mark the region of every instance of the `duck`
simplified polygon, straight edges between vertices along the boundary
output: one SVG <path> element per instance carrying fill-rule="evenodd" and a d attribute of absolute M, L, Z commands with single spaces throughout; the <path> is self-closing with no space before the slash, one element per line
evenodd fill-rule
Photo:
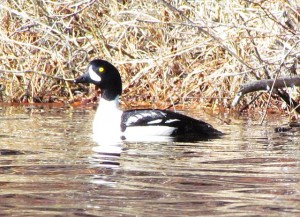
<path fill-rule="evenodd" d="M 74 80 L 74 84 L 93 84 L 101 90 L 101 94 L 94 118 L 93 123 L 93 136 L 94 140 L 113 139 L 121 140 L 154 141 L 191 141 L 206 140 L 219 137 L 223 134 L 209 124 L 205 122 L 185 115 L 178 112 L 174 112 L 170 110 L 158 109 L 137 109 L 125 110 L 123 111 L 119 109 L 119 98 L 122 93 L 122 81 L 121 76 L 118 70 L 114 65 L 107 61 L 102 59 L 93 59 L 88 65 L 85 73 Z"/>

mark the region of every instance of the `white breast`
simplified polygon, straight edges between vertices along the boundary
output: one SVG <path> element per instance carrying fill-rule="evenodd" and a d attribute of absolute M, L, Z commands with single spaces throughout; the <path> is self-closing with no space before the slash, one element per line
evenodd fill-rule
<path fill-rule="evenodd" d="M 122 111 L 121 112 L 118 108 L 118 96 L 116 99 L 112 101 L 108 101 L 103 99 L 101 99 L 99 105 L 97 109 L 93 123 L 93 137 L 95 141 L 104 143 L 110 141 L 115 141 L 120 140 L 121 134 L 120 124 Z"/>

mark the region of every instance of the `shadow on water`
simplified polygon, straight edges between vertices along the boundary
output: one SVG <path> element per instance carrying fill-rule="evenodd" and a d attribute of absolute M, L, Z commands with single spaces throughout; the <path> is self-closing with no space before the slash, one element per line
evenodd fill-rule
<path fill-rule="evenodd" d="M 125 142 L 105 147 L 94 143 L 91 138 L 91 122 L 94 114 L 92 111 L 57 109 L 49 109 L 42 112 L 26 111 L 21 108 L 6 107 L 0 111 L 0 187 L 0 215 L 19 216 L 77 216 L 210 216 L 214 215 L 227 216 L 294 216 L 300 213 L 300 169 L 299 132 L 274 133 L 274 128 L 286 120 L 268 121 L 267 126 L 260 126 L 251 120 L 236 120 L 236 124 L 216 128 L 227 134 L 219 139 L 188 143 L 177 142 L 151 143 Z M 216 122 L 205 119 L 216 127 Z"/>

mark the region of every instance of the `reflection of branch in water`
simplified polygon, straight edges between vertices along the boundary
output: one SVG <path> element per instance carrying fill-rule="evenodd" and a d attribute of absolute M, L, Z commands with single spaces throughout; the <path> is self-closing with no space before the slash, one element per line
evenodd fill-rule
<path fill-rule="evenodd" d="M 292 131 L 296 132 L 298 131 L 299 133 L 300 129 L 300 123 L 296 122 L 291 122 L 289 123 L 279 127 L 277 127 L 274 129 L 276 133 L 277 132 L 285 132 Z"/>

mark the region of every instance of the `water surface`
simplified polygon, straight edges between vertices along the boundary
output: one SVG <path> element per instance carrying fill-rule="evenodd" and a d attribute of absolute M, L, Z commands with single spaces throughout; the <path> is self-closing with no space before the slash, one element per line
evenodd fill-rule
<path fill-rule="evenodd" d="M 91 123 L 94 114 L 92 110 L 77 109 L 35 109 L 20 107 L 2 107 L 0 113 L 0 216 L 210 216 L 214 215 L 225 216 L 300 216 L 300 161 L 299 132 L 275 133 L 273 128 L 287 121 L 284 117 L 277 116 L 269 118 L 268 122 L 262 126 L 258 125 L 258 121 L 245 118 L 233 121 L 231 125 L 226 125 L 215 119 L 197 113 L 189 114 L 209 122 L 218 129 L 226 133 L 221 139 L 192 143 L 160 142 L 146 143 L 132 143 L 128 142 L 108 148 L 92 142 Z"/>

